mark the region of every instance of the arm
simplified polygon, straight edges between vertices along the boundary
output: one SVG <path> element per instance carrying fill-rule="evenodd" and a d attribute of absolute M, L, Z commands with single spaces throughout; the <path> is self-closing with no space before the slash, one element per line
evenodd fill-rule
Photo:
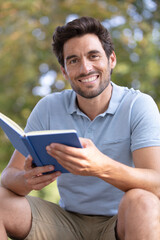
<path fill-rule="evenodd" d="M 78 149 L 69 147 L 59 144 L 51 144 L 47 149 L 48 153 L 52 156 L 56 158 L 58 162 L 62 165 L 68 170 L 74 174 L 86 176 L 96 176 L 118 188 L 123 191 L 127 191 L 134 188 L 139 188 L 147 190 L 152 192 L 160 198 L 160 163 L 159 159 L 160 153 L 160 147 L 152 147 L 142 148 L 133 152 L 133 160 L 136 168 L 129 167 L 110 158 L 99 151 L 94 144 L 90 140 L 86 139 L 81 139 L 81 144 L 83 145 L 83 149 Z"/>
<path fill-rule="evenodd" d="M 60 174 L 61 173 L 57 172 L 51 174 L 47 174 L 43 175 L 44 172 L 48 172 L 54 170 L 54 166 L 50 166 L 38 167 L 32 168 L 32 159 L 29 155 L 25 160 L 25 157 L 20 153 L 16 150 L 13 155 L 8 165 L 4 170 L 2 173 L 1 178 L 1 185 L 6 188 L 17 194 L 22 196 L 27 195 L 30 191 L 35 190 L 39 190 L 41 189 L 55 180 Z"/>
<path fill-rule="evenodd" d="M 159 159 L 160 153 L 160 147 L 148 147 L 146 148 L 142 148 L 134 151 L 133 154 L 133 159 L 135 166 L 135 168 L 129 167 L 125 165 L 115 162 L 111 165 L 111 172 L 108 173 L 110 174 L 105 174 L 101 178 L 106 181 L 112 184 L 120 189 L 124 191 L 127 191 L 131 189 L 138 188 L 146 190 L 152 192 L 158 196 L 160 199 L 160 163 Z"/>

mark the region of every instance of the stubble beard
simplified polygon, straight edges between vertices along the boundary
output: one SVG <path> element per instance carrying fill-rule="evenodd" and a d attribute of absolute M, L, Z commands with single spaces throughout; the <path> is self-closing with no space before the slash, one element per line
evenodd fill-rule
<path fill-rule="evenodd" d="M 99 86 L 96 90 L 92 90 L 92 86 L 88 86 L 88 92 L 87 90 L 85 91 L 84 91 L 79 87 L 78 87 L 73 84 L 71 84 L 72 89 L 79 95 L 84 98 L 89 99 L 95 98 L 96 97 L 100 95 L 108 86 L 110 82 L 111 76 L 109 73 L 106 80 L 105 78 L 105 81 L 99 85 Z"/>

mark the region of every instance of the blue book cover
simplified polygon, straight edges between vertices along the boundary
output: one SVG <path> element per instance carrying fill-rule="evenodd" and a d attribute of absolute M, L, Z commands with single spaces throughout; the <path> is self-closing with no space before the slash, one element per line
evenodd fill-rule
<path fill-rule="evenodd" d="M 68 171 L 64 168 L 52 157 L 48 154 L 46 150 L 46 146 L 54 142 L 59 143 L 70 146 L 80 148 L 82 147 L 79 140 L 77 133 L 75 130 L 56 130 L 38 131 L 26 133 L 13 121 L 9 118 L 1 113 L 0 114 L 0 125 L 3 130 L 8 137 L 15 149 L 16 149 L 22 154 L 26 157 L 29 153 L 32 157 L 33 159 L 33 163 L 37 166 L 52 165 L 56 166 L 54 171 L 60 171 L 63 173 L 68 173 Z"/>

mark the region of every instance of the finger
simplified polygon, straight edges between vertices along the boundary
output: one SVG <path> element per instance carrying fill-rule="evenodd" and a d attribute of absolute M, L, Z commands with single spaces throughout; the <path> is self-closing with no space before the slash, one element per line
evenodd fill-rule
<path fill-rule="evenodd" d="M 59 163 L 61 165 L 70 172 L 74 174 L 78 174 L 79 170 L 80 172 L 85 168 L 87 168 L 86 156 L 84 159 L 84 154 L 79 157 L 75 157 L 59 151 L 56 151 L 54 155 L 54 157 Z"/>
<path fill-rule="evenodd" d="M 59 177 L 61 173 L 58 171 L 56 172 L 55 172 L 51 174 L 42 175 L 38 176 L 35 176 L 32 178 L 27 179 L 27 183 L 30 185 L 35 186 L 40 184 L 42 185 L 44 184 L 45 186 L 46 182 L 51 182 L 57 179 L 58 175 Z"/>
<path fill-rule="evenodd" d="M 81 144 L 83 148 L 87 148 L 88 147 L 93 146 L 93 144 L 91 140 L 90 139 L 82 138 L 80 137 L 79 139 Z"/>
<path fill-rule="evenodd" d="M 28 155 L 25 160 L 24 167 L 24 168 L 26 171 L 32 169 L 32 162 L 33 160 L 31 156 L 29 155 Z"/>
<path fill-rule="evenodd" d="M 54 171 L 54 166 L 52 165 L 48 165 L 41 167 L 37 167 L 26 170 L 25 177 L 26 179 L 33 178 L 37 176 L 40 176 L 45 173 L 49 172 Z"/>
<path fill-rule="evenodd" d="M 65 146 L 63 145 L 65 149 L 63 151 L 62 145 L 56 144 L 58 145 L 54 145 L 53 149 L 52 146 L 49 151 L 47 150 L 49 155 L 50 154 L 53 157 L 65 168 L 70 171 L 69 168 L 70 166 L 71 168 L 73 164 L 73 167 L 78 166 L 76 167 L 81 167 L 83 163 L 83 161 L 87 159 L 87 153 L 85 149 L 81 149 Z"/>
<path fill-rule="evenodd" d="M 48 146 L 46 148 L 48 154 L 54 157 L 57 155 L 61 155 L 62 154 L 72 156 L 79 158 L 81 157 L 82 151 L 84 149 L 80 148 L 77 148 L 68 146 L 61 144 L 53 143 Z"/>
<path fill-rule="evenodd" d="M 40 190 L 47 186 L 48 185 L 53 182 L 58 178 L 56 176 L 56 178 L 49 180 L 45 182 L 34 185 L 33 184 L 32 190 Z"/>

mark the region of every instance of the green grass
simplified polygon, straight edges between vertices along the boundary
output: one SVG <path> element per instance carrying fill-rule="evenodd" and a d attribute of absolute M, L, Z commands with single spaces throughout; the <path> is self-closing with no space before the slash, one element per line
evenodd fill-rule
<path fill-rule="evenodd" d="M 59 193 L 57 187 L 57 183 L 56 181 L 52 183 L 44 188 L 40 191 L 33 191 L 28 195 L 36 196 L 48 201 L 55 202 L 53 203 L 58 203 L 60 198 Z"/>

